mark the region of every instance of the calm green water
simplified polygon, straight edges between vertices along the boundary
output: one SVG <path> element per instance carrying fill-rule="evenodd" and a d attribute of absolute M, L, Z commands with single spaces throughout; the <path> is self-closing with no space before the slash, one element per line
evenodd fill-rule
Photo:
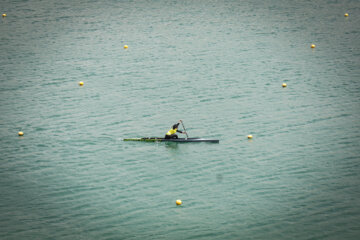
<path fill-rule="evenodd" d="M 328 0 L 310 1 L 261 0 L 227 1 L 19 1 L 4 0 L 0 5 L 0 11 L 8 15 L 0 23 L 0 239 L 359 239 L 360 229 L 360 2 Z M 161 136 L 179 119 L 183 120 L 190 136 L 220 139 L 220 144 L 179 144 L 124 142 L 123 138 Z M 176 198 L 184 201 L 181 207 L 175 205 Z M 16 135 L 20 131 L 24 132 L 23 138 Z M 254 135 L 252 141 L 247 139 L 248 134 Z M 83 87 L 77 86 L 80 81 L 85 82 Z"/>

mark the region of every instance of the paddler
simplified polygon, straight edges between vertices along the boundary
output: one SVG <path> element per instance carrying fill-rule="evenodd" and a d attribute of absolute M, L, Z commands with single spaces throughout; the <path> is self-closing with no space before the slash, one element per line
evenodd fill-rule
<path fill-rule="evenodd" d="M 181 133 L 186 134 L 186 132 L 181 132 L 183 131 L 178 130 L 178 127 L 181 121 L 180 119 L 179 122 L 173 125 L 171 129 L 166 133 L 165 138 L 166 139 L 178 139 L 178 135 L 177 137 L 176 133 L 177 132 Z"/>

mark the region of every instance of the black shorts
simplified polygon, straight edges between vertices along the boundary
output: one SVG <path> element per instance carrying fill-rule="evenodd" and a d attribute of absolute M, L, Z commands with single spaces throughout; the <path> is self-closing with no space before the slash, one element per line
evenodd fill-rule
<path fill-rule="evenodd" d="M 178 136 L 175 134 L 171 134 L 173 135 L 165 135 L 165 139 L 178 139 Z"/>

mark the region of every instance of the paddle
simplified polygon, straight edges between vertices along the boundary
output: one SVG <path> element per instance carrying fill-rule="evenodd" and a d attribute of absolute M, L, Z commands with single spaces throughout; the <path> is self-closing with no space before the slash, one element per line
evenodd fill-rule
<path fill-rule="evenodd" d="M 186 136 L 187 136 L 186 139 L 188 138 L 188 135 L 184 125 L 181 119 L 180 121 L 181 123 L 185 132 Z"/>

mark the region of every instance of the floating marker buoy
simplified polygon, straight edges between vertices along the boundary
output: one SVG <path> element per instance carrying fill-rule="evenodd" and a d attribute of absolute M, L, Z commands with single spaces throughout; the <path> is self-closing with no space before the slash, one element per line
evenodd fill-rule
<path fill-rule="evenodd" d="M 181 205 L 182 203 L 182 201 L 178 199 L 177 201 L 176 199 L 176 205 Z"/>
<path fill-rule="evenodd" d="M 80 83 L 79 81 L 79 85 L 82 86 L 85 84 L 81 81 Z"/>
<path fill-rule="evenodd" d="M 254 137 L 252 135 L 248 135 L 247 137 L 248 139 L 252 139 Z"/>
<path fill-rule="evenodd" d="M 347 17 L 350 15 L 347 13 L 345 13 L 344 16 Z"/>
<path fill-rule="evenodd" d="M 3 12 L 2 17 L 6 17 L 7 15 L 8 14 L 4 13 Z"/>
<path fill-rule="evenodd" d="M 311 44 L 311 48 L 315 48 L 317 46 L 315 44 Z"/>
<path fill-rule="evenodd" d="M 19 132 L 18 133 L 19 136 L 23 136 L 25 134 L 21 131 Z"/>
<path fill-rule="evenodd" d="M 288 84 L 284 83 L 282 85 L 283 88 L 287 87 L 287 85 Z"/>
<path fill-rule="evenodd" d="M 124 45 L 124 49 L 128 49 L 128 45 Z"/>

